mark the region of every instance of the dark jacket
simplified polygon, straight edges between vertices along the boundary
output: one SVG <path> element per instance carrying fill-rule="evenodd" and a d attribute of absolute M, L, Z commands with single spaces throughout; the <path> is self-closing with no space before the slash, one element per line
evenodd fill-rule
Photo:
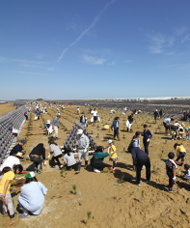
<path fill-rule="evenodd" d="M 105 157 L 109 156 L 110 155 L 106 152 L 107 153 L 99 152 L 95 152 L 93 158 L 91 160 L 91 164 L 96 164 L 94 163 L 98 164 L 96 163 L 102 163 Z"/>
<path fill-rule="evenodd" d="M 152 135 L 149 129 L 148 131 L 147 129 L 146 133 L 144 129 L 143 134 L 144 138 L 143 136 L 143 142 L 147 142 L 147 139 L 151 138 L 150 139 L 152 138 Z"/>
<path fill-rule="evenodd" d="M 147 153 L 139 148 L 140 147 L 135 147 L 131 150 L 133 161 L 133 165 L 136 165 L 139 158 L 142 157 L 146 157 L 144 156 L 148 157 Z"/>
<path fill-rule="evenodd" d="M 40 143 L 31 151 L 30 155 L 38 155 L 43 157 L 43 160 L 45 160 L 45 148 L 44 148 L 42 143 Z"/>
<path fill-rule="evenodd" d="M 21 152 L 23 149 L 21 145 L 19 144 L 18 144 L 14 147 L 13 148 L 10 153 L 10 155 L 14 155 L 18 153 L 16 152 Z"/>

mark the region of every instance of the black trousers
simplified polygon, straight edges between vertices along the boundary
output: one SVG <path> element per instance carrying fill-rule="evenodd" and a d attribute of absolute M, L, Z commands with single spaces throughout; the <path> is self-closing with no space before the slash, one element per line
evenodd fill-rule
<path fill-rule="evenodd" d="M 146 154 L 147 152 L 147 155 L 149 151 L 148 150 L 149 142 L 143 141 L 144 146 Z"/>
<path fill-rule="evenodd" d="M 138 185 L 140 183 L 141 175 L 142 166 L 145 165 L 146 167 L 146 178 L 149 182 L 151 174 L 150 168 L 151 164 L 150 166 L 150 161 L 149 157 L 145 156 L 140 157 L 137 161 L 136 168 L 136 180 Z"/>
<path fill-rule="evenodd" d="M 106 167 L 110 167 L 110 165 L 106 164 L 102 162 L 103 163 L 91 163 L 91 165 L 92 167 L 97 169 L 101 171 Z"/>
<path fill-rule="evenodd" d="M 57 162 L 59 167 L 61 164 L 59 160 L 60 157 L 61 159 L 62 155 L 63 154 L 59 155 L 55 157 L 53 155 L 52 160 L 52 166 L 55 166 L 55 159 Z"/>
<path fill-rule="evenodd" d="M 116 135 L 119 140 L 119 128 L 116 128 L 114 131 L 114 140 L 116 137 Z"/>
<path fill-rule="evenodd" d="M 177 159 L 176 160 L 177 162 L 180 158 L 183 163 L 184 161 L 184 156 L 187 154 L 184 152 L 179 152 L 179 155 Z"/>
<path fill-rule="evenodd" d="M 167 171 L 167 174 L 169 178 L 169 188 L 172 189 L 174 183 L 173 178 L 173 171 Z"/>

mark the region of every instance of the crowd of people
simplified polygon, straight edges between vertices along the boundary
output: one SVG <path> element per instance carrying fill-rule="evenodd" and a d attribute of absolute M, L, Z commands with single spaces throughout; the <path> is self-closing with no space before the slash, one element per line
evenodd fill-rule
<path fill-rule="evenodd" d="M 34 170 L 25 175 L 26 183 L 22 186 L 18 200 L 19 207 L 22 212 L 18 217 L 22 218 L 28 217 L 30 214 L 37 215 L 41 212 L 44 202 L 47 189 L 42 183 L 37 180 L 37 175 L 42 172 L 42 166 L 47 164 L 46 150 L 42 142 L 34 147 L 28 156 L 29 160 L 33 162 Z M 61 117 L 59 108 L 56 109 L 56 116 L 53 121 L 47 120 L 45 126 L 48 135 L 54 131 L 53 137 L 48 142 L 50 149 L 49 159 L 51 156 L 50 164 L 51 168 L 55 168 L 56 164 L 62 170 L 64 166 L 68 170 L 74 169 L 78 175 L 81 169 L 82 159 L 85 161 L 85 170 L 88 166 L 89 158 L 89 151 L 90 141 L 87 135 L 85 135 L 83 129 L 78 129 L 77 133 L 78 149 L 78 163 L 76 160 L 72 151 L 68 148 L 64 148 L 64 152 L 61 151 L 58 145 L 55 141 L 58 137 L 58 130 L 59 120 Z M 23 168 L 19 160 L 24 158 L 26 151 L 22 148 L 26 144 L 26 140 L 21 140 L 11 151 L 9 156 L 4 161 L 0 168 L 1 175 L 0 178 L 0 197 L 3 202 L 3 213 L 9 213 L 10 218 L 14 218 L 14 209 L 11 196 L 10 189 L 11 184 L 14 179 L 16 174 L 23 173 Z M 151 164 L 149 156 L 149 145 L 153 134 L 145 123 L 143 132 L 136 131 L 129 145 L 128 150 L 131 154 L 133 162 L 133 169 L 136 173 L 136 184 L 140 187 L 141 173 L 142 169 L 146 168 L 146 183 L 149 183 L 151 176 Z M 117 150 L 113 140 L 109 138 L 107 147 L 97 146 L 90 162 L 94 172 L 99 173 L 106 167 L 108 167 L 112 173 L 117 170 L 117 163 L 118 159 Z M 190 172 L 188 164 L 185 164 L 186 149 L 180 143 L 174 143 L 174 149 L 178 158 L 174 159 L 175 155 L 173 152 L 170 152 L 166 161 L 166 173 L 169 179 L 169 192 L 174 192 L 173 188 L 176 178 L 176 170 L 181 159 L 181 165 L 184 165 L 184 179 L 190 180 Z M 179 124 L 177 121 L 173 124 L 174 120 L 171 118 L 165 118 L 163 121 L 166 135 L 171 134 L 173 140 L 180 138 L 180 129 L 182 128 L 186 133 L 186 139 L 190 139 L 189 128 L 185 127 L 184 123 Z M 113 139 L 120 141 L 119 132 L 119 117 L 115 117 L 111 126 L 107 125 L 102 126 L 104 130 L 113 129 Z M 81 124 L 84 128 L 88 126 L 88 120 L 83 111 L 80 115 L 80 108 L 77 106 L 77 113 Z M 132 127 L 134 120 L 133 113 L 128 116 L 126 123 L 127 132 L 132 131 Z M 100 120 L 97 110 L 89 110 L 92 115 L 91 122 L 101 121 Z M 157 122 L 157 118 L 163 115 L 162 111 L 155 110 L 154 115 L 155 123 Z M 104 163 L 104 158 L 108 157 L 112 165 Z M 144 151 L 141 147 L 140 139 L 143 135 L 143 139 Z M 28 120 L 28 113 L 24 113 L 27 122 Z M 127 108 L 125 107 L 122 114 L 126 114 Z M 40 109 L 39 108 L 38 104 L 36 104 L 36 110 Z"/>

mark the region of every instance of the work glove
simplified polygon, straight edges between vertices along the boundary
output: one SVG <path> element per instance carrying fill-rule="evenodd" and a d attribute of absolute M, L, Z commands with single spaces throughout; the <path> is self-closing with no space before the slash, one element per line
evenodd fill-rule
<path fill-rule="evenodd" d="M 88 152 L 87 151 L 86 147 L 84 150 L 84 153 Z"/>
<path fill-rule="evenodd" d="M 147 141 L 148 143 L 150 140 L 150 138 L 148 138 Z"/>

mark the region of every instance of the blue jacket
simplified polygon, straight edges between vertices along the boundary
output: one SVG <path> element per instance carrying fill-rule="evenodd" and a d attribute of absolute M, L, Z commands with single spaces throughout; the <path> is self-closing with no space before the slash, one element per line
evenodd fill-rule
<path fill-rule="evenodd" d="M 114 132 L 116 130 L 117 126 L 117 121 L 118 123 L 118 128 L 119 126 L 119 121 L 114 120 L 112 126 L 114 128 Z"/>

